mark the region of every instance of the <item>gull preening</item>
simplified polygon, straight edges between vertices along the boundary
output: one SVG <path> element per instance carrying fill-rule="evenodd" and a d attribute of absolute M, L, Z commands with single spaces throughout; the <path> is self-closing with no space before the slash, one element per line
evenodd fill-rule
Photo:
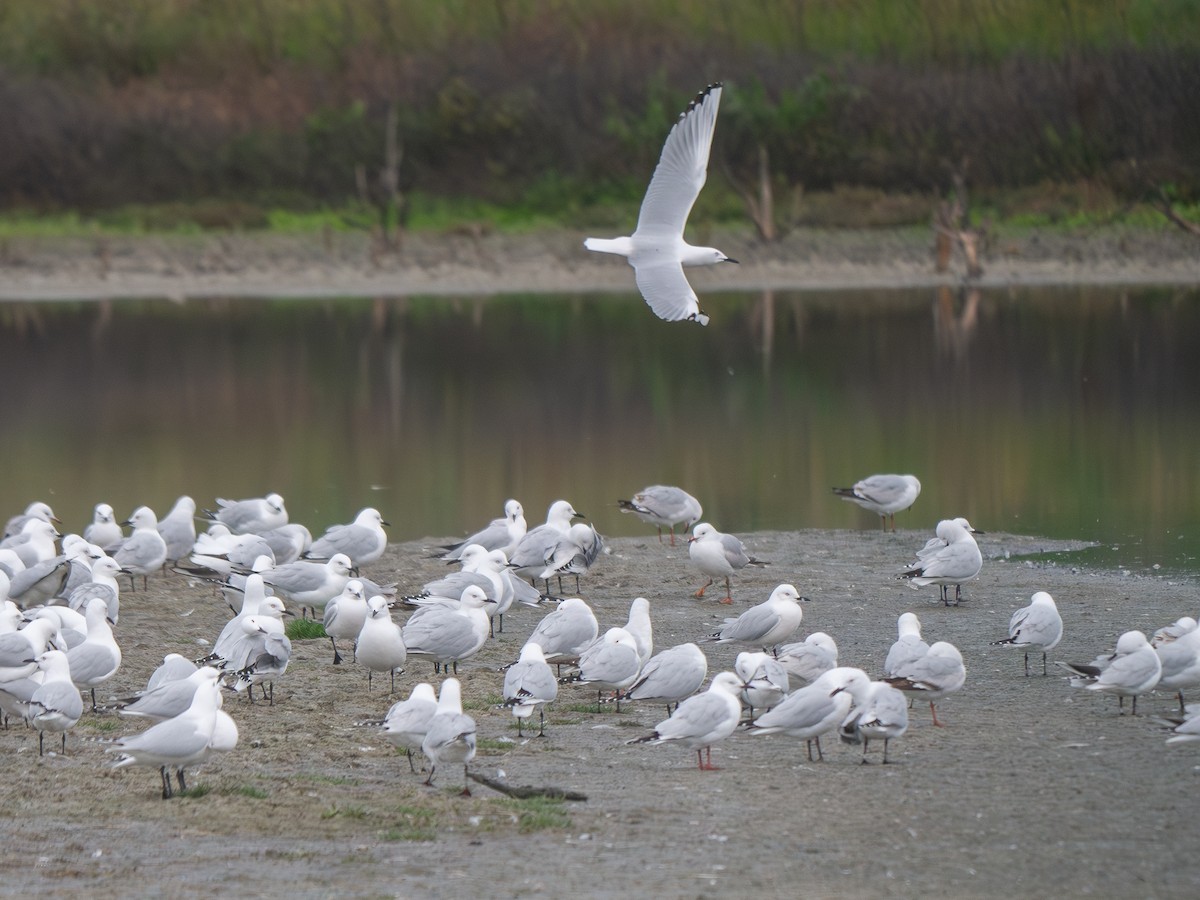
<path fill-rule="evenodd" d="M 921 488 L 920 482 L 914 475 L 876 474 L 857 482 L 851 487 L 833 487 L 833 492 L 844 500 L 850 501 L 880 516 L 883 528 L 886 532 L 890 519 L 891 531 L 895 531 L 894 517 L 896 512 L 904 511 L 912 506 L 920 494 Z"/>
<path fill-rule="evenodd" d="M 777 705 L 790 692 L 790 679 L 787 671 L 781 663 L 768 652 L 740 652 L 736 657 L 734 669 L 743 685 L 738 698 L 753 719 L 756 710 L 768 710 Z"/>
<path fill-rule="evenodd" d="M 800 642 L 789 643 L 778 648 L 776 659 L 784 668 L 790 679 L 798 684 L 806 684 L 811 683 L 838 664 L 838 649 L 836 643 L 831 636 L 824 632 L 814 632 Z"/>
<path fill-rule="evenodd" d="M 962 602 L 961 584 L 978 577 L 982 567 L 982 555 L 973 535 L 984 533 L 973 528 L 966 519 L 960 518 L 939 521 L 935 538 L 930 539 L 918 554 L 918 561 L 904 569 L 898 577 L 909 580 L 914 588 L 933 584 L 940 585 L 942 603 L 948 606 L 947 588 L 950 584 L 955 586 L 955 607 Z"/>
<path fill-rule="evenodd" d="M 710 318 L 700 309 L 698 300 L 683 271 L 684 266 L 714 265 L 723 262 L 737 262 L 716 248 L 692 246 L 685 241 L 683 234 L 689 213 L 704 184 L 722 88 L 719 82 L 704 89 L 689 105 L 671 129 L 642 204 L 636 229 L 632 235 L 613 239 L 586 238 L 583 245 L 589 250 L 624 256 L 635 270 L 635 279 L 642 296 L 657 316 L 668 321 L 690 320 L 706 326 Z"/>
<path fill-rule="evenodd" d="M 942 726 L 936 715 L 935 701 L 961 688 L 965 682 L 965 667 L 961 653 L 955 646 L 947 642 L 940 641 L 933 644 L 925 655 L 900 668 L 894 676 L 884 679 L 888 684 L 914 697 L 921 697 L 929 701 L 933 725 Z"/>
<path fill-rule="evenodd" d="M 702 507 L 697 499 L 679 487 L 662 485 L 650 485 L 629 498 L 616 501 L 622 512 L 633 512 L 639 519 L 657 528 L 659 542 L 662 543 L 662 527 L 668 527 L 670 531 L 670 543 L 672 547 L 676 544 L 675 525 L 682 524 L 685 531 L 701 519 Z"/>
<path fill-rule="evenodd" d="M 888 751 L 890 740 L 903 736 L 908 728 L 908 707 L 903 693 L 885 682 L 875 681 L 870 684 L 861 703 L 854 708 L 841 726 L 842 739 L 852 742 L 861 741 L 863 745 L 862 763 L 866 765 L 870 739 L 883 739 L 882 764 L 889 764 Z"/>
<path fill-rule="evenodd" d="M 1015 612 L 1009 623 L 1009 638 L 993 642 L 993 646 L 1008 645 L 1024 650 L 1025 677 L 1029 675 L 1029 650 L 1042 650 L 1043 664 L 1043 675 L 1047 675 L 1046 652 L 1059 644 L 1063 634 L 1063 623 L 1054 601 L 1049 593 L 1040 590 L 1034 594 L 1029 605 Z"/>

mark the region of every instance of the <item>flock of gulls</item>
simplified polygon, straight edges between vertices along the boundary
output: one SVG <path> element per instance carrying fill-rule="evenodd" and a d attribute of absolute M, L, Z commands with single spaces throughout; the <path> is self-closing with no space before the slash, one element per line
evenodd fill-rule
<path fill-rule="evenodd" d="M 60 535 L 52 508 L 39 501 L 8 521 L 0 548 L 0 709 L 38 731 L 39 753 L 66 752 L 68 734 L 84 716 L 114 713 L 150 726 L 106 742 L 116 765 L 157 768 L 164 798 L 186 788 L 185 769 L 236 749 L 239 729 L 222 707 L 230 695 L 274 704 L 274 686 L 286 673 L 293 650 L 283 619 L 292 614 L 320 616 L 337 666 L 349 655 L 373 678 L 387 678 L 394 694 L 397 674 L 425 658 L 441 681 L 416 683 L 375 725 L 385 740 L 428 762 L 427 784 L 447 768 L 463 766 L 464 789 L 476 748 L 476 722 L 463 709 L 458 670 L 500 632 L 513 605 L 554 608 L 538 620 L 515 658 L 494 677 L 522 738 L 536 712 L 538 735 L 545 734 L 545 710 L 568 684 L 596 690 L 596 704 L 663 703 L 668 716 L 632 743 L 673 744 L 695 751 L 699 768 L 712 768 L 711 747 L 737 732 L 804 739 L 809 760 L 823 760 L 822 736 L 861 745 L 864 764 L 872 741 L 881 743 L 884 764 L 891 742 L 907 733 L 913 700 L 928 701 L 933 725 L 941 727 L 935 703 L 964 686 L 967 671 L 960 651 L 947 641 L 925 642 L 916 614 L 904 612 L 878 678 L 839 662 L 835 638 L 821 631 L 797 641 L 805 598 L 788 582 L 698 640 L 655 651 L 648 598 L 633 598 L 626 623 L 602 630 L 590 605 L 580 596 L 561 597 L 563 584 L 575 587 L 604 556 L 604 540 L 565 499 L 551 504 L 545 523 L 528 528 L 520 502 L 508 500 L 503 515 L 462 541 L 436 548 L 448 572 L 407 596 L 364 575 L 388 546 L 384 518 L 372 507 L 314 540 L 306 527 L 290 522 L 282 497 L 225 501 L 201 512 L 186 495 L 161 520 L 146 506 L 118 524 L 110 506 L 100 502 L 83 534 Z M 235 612 L 199 660 L 168 652 L 143 689 L 110 695 L 123 659 L 118 634 L 122 595 L 153 578 L 182 576 L 212 580 Z M 1179 694 L 1180 712 L 1169 742 L 1200 740 L 1200 706 L 1186 706 L 1182 692 L 1200 685 L 1200 627 L 1185 617 L 1148 637 L 1138 630 L 1122 634 L 1114 650 L 1087 664 L 1064 664 L 1072 684 L 1132 700 L 1154 689 Z M 683 525 L 690 564 L 706 580 L 693 596 L 724 579 L 724 603 L 732 603 L 732 580 L 744 567 L 768 564 L 749 555 L 739 539 L 701 521 L 701 503 L 680 488 L 654 485 L 617 504 L 655 528 L 663 544 Z M 961 586 L 979 576 L 983 561 L 969 521 L 944 519 L 911 564 L 896 571 L 915 588 L 937 584 L 943 604 L 962 602 Z M 1010 620 L 1007 636 L 993 642 L 1023 651 L 1025 676 L 1030 676 L 1030 654 L 1046 656 L 1062 639 L 1063 623 L 1051 595 L 1041 590 Z M 884 528 L 916 500 L 921 484 L 911 475 L 876 475 L 834 493 L 879 515 Z M 732 669 L 709 676 L 708 646 L 739 649 Z M 399 625 L 396 610 L 411 610 Z"/>
<path fill-rule="evenodd" d="M 804 598 L 787 582 L 699 642 L 741 648 L 732 669 L 708 677 L 709 657 L 695 641 L 654 651 L 648 598 L 633 598 L 626 623 L 604 630 L 582 596 L 561 597 L 565 583 L 575 588 L 604 555 L 604 540 L 565 499 L 552 503 L 544 523 L 528 529 L 521 503 L 509 499 L 500 518 L 436 554 L 457 568 L 408 597 L 363 575 L 388 546 L 384 518 L 372 507 L 316 538 L 289 519 L 282 496 L 271 494 L 201 510 L 185 495 L 161 518 L 144 505 L 119 523 L 110 504 L 100 503 L 82 534 L 60 535 L 52 508 L 38 501 L 7 522 L 0 550 L 0 709 L 37 730 L 42 755 L 49 732 L 65 753 L 68 734 L 85 715 L 113 712 L 150 725 L 108 743 L 117 765 L 157 768 L 164 798 L 186 788 L 185 769 L 237 748 L 239 728 L 221 706 L 230 692 L 274 703 L 274 686 L 287 672 L 293 649 L 283 621 L 286 615 L 320 615 L 337 666 L 346 649 L 371 678 L 388 677 L 390 687 L 412 657 L 430 660 L 441 684 L 418 683 L 377 723 L 386 741 L 428 760 L 427 784 L 448 767 L 467 767 L 476 752 L 476 722 L 463 709 L 458 665 L 476 655 L 498 631 L 514 604 L 556 607 L 541 618 L 497 682 L 522 736 L 535 711 L 543 735 L 546 710 L 566 684 L 596 689 L 598 704 L 649 701 L 665 704 L 668 716 L 632 743 L 673 744 L 695 751 L 699 768 L 711 768 L 711 748 L 737 731 L 805 740 L 809 759 L 822 759 L 821 738 L 831 734 L 862 746 L 864 764 L 871 741 L 882 742 L 882 762 L 887 763 L 889 744 L 907 733 L 912 700 L 928 701 L 934 726 L 940 726 L 935 703 L 964 686 L 967 673 L 961 652 L 947 641 L 925 642 L 915 613 L 902 614 L 880 678 L 839 662 L 836 642 L 822 631 L 796 641 Z M 737 262 L 716 248 L 691 246 L 682 237 L 688 216 L 705 180 L 722 87 L 714 83 L 695 97 L 668 135 L 631 236 L 584 241 L 587 249 L 626 257 L 646 302 L 660 318 L 708 323 L 683 267 Z M 177 573 L 216 582 L 235 613 L 199 660 L 169 652 L 142 690 L 97 702 L 96 691 L 112 683 L 123 663 L 117 633 L 123 589 Z M 1154 689 L 1179 692 L 1181 714 L 1170 741 L 1200 740 L 1200 707 L 1184 705 L 1183 691 L 1200 685 L 1200 628 L 1188 617 L 1148 637 L 1136 630 L 1121 635 L 1114 652 L 1068 668 L 1073 684 L 1133 699 Z M 702 521 L 701 503 L 679 487 L 653 485 L 617 504 L 676 541 L 676 526 L 687 534 L 689 562 L 705 580 L 694 596 L 723 580 L 725 604 L 733 604 L 733 578 L 746 567 L 767 564 L 751 556 L 738 538 Z M 937 585 L 944 605 L 962 603 L 962 586 L 979 576 L 983 561 L 970 521 L 954 517 L 939 522 L 934 535 L 897 574 L 915 588 Z M 1063 638 L 1062 620 L 1050 595 L 1041 590 L 1013 617 L 1001 644 L 1024 651 L 1027 677 L 1030 653 L 1046 655 Z M 878 515 L 885 529 L 918 498 L 922 485 L 913 475 L 874 475 L 833 493 Z M 393 617 L 397 608 L 412 609 L 401 626 Z"/>

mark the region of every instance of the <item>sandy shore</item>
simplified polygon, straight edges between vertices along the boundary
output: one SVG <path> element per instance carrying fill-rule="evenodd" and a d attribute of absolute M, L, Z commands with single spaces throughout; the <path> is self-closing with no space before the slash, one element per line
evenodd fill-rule
<path fill-rule="evenodd" d="M 237 750 L 191 775 L 207 794 L 163 802 L 153 770 L 112 770 L 98 740 L 140 729 L 115 715 L 85 715 L 62 756 L 37 757 L 37 734 L 15 725 L 0 735 L 2 778 L 11 787 L 4 830 L 3 892 L 16 896 L 49 890 L 112 897 L 149 892 L 178 898 L 237 893 L 270 896 L 516 897 L 732 896 L 904 897 L 1115 896 L 1193 897 L 1200 888 L 1193 793 L 1200 767 L 1195 744 L 1168 747 L 1151 715 L 1119 716 L 1115 699 L 1071 688 L 1053 667 L 1056 658 L 1087 662 L 1129 627 L 1149 630 L 1195 611 L 1195 583 L 1072 568 L 1065 544 L 1009 535 L 987 535 L 983 573 L 958 609 L 939 605 L 933 588 L 915 592 L 892 577 L 926 535 L 864 530 L 745 534 L 750 551 L 773 564 L 737 578 L 734 607 L 690 597 L 699 582 L 682 549 L 639 538 L 617 539 L 582 588 L 604 628 L 623 623 L 632 597 L 650 597 L 657 649 L 698 638 L 788 580 L 810 598 L 798 637 L 820 629 L 836 637 L 843 662 L 877 673 L 903 611 L 917 611 L 927 639 L 955 642 L 969 667 L 966 687 L 937 705 L 946 727 L 934 728 L 924 703 L 913 708 L 910 732 L 892 746 L 893 765 L 859 765 L 859 749 L 826 741 L 826 762 L 809 763 L 799 742 L 736 734 L 713 751 L 721 771 L 699 772 L 689 750 L 626 744 L 664 716 L 658 703 L 594 711 L 594 691 L 566 687 L 547 714 L 547 737 L 520 740 L 509 712 L 494 707 L 503 678 L 496 668 L 511 660 L 544 611 L 521 608 L 506 619 L 506 631 L 460 668 L 469 711 L 477 720 L 482 745 L 473 769 L 518 785 L 557 786 L 587 795 L 543 817 L 479 785 L 472 798 L 456 797 L 461 775 L 447 772 L 437 788 L 425 788 L 400 754 L 356 721 L 382 715 L 395 697 L 367 692 L 364 671 L 352 664 L 333 667 L 327 640 L 296 642 L 293 664 L 275 690 L 275 706 L 226 701 L 242 733 Z M 152 579 L 149 592 L 124 593 L 118 634 L 126 662 L 101 696 L 137 688 L 167 651 L 199 657 L 229 614 L 208 587 L 170 574 Z M 1004 636 L 1009 616 L 1040 588 L 1056 596 L 1067 629 L 1048 677 L 1023 677 L 1021 655 L 989 643 Z M 368 574 L 412 589 L 443 568 L 422 557 L 428 542 L 392 546 Z M 709 644 L 710 674 L 730 667 L 739 647 Z M 430 664 L 413 658 L 399 681 L 403 691 L 432 676 Z M 1165 696 L 1143 699 L 1143 713 L 1170 713 L 1176 701 Z"/>
<path fill-rule="evenodd" d="M 269 296 L 475 294 L 538 292 L 584 293 L 633 290 L 631 274 L 621 259 L 582 251 L 583 232 L 540 232 L 516 235 L 466 232 L 411 235 L 397 252 L 379 254 L 366 234 L 263 235 L 259 234 L 51 239 L 9 238 L 0 241 L 0 300 L 47 300 L 140 297 Z M 930 286 L 959 283 L 963 275 L 960 261 L 947 274 L 934 272 L 931 234 L 928 230 L 796 231 L 777 243 L 765 246 L 741 232 L 701 235 L 742 262 L 692 273 L 697 291 L 792 289 L 824 290 Z M 1137 231 L 1112 228 L 1073 233 L 1045 231 L 992 240 L 985 258 L 984 286 L 1067 284 L 1194 284 L 1200 282 L 1200 241 L 1177 231 Z"/>

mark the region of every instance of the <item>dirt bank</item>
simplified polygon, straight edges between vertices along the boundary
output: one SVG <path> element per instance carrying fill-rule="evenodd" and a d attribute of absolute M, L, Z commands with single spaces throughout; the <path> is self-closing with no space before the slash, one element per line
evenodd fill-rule
<path fill-rule="evenodd" d="M 631 273 L 621 259 L 582 250 L 583 233 L 551 231 L 513 235 L 466 229 L 459 233 L 410 234 L 396 253 L 379 254 L 364 233 L 289 235 L 241 234 L 53 239 L 9 238 L 0 241 L 0 300 L 92 299 L 130 297 L 264 296 L 478 294 L 545 291 L 574 293 L 634 290 Z M 934 272 L 931 232 L 924 230 L 798 230 L 768 247 L 739 232 L 714 232 L 696 238 L 718 245 L 742 264 L 692 272 L 697 291 L 914 287 L 956 283 L 963 277 L 961 264 L 945 275 Z M 1200 242 L 1193 236 L 1173 231 L 1141 231 L 1112 228 L 1076 232 L 1032 231 L 990 242 L 982 285 L 1200 283 Z"/>
<path fill-rule="evenodd" d="M 984 537 L 985 569 L 960 609 L 937 605 L 934 588 L 914 592 L 891 575 L 927 537 L 922 533 L 808 531 L 745 535 L 752 552 L 773 565 L 746 573 L 735 585 L 735 614 L 788 580 L 810 597 L 800 635 L 821 629 L 836 637 L 843 661 L 877 673 L 903 611 L 917 611 L 928 640 L 949 640 L 961 648 L 969 670 L 965 689 L 938 704 L 946 728 L 931 727 L 927 705 L 913 709 L 910 733 L 892 746 L 894 766 L 859 765 L 859 750 L 827 742 L 825 763 L 808 764 L 801 746 L 787 738 L 735 735 L 713 751 L 722 771 L 700 772 L 686 749 L 625 744 L 663 718 L 658 704 L 586 712 L 589 690 L 565 688 L 549 712 L 546 738 L 518 740 L 510 713 L 492 706 L 503 680 L 496 667 L 511 660 L 543 611 L 520 609 L 461 675 L 483 746 L 473 768 L 518 785 L 551 785 L 583 792 L 589 799 L 547 813 L 520 806 L 478 785 L 470 798 L 455 797 L 453 772 L 435 789 L 424 787 L 401 756 L 356 720 L 381 715 L 392 701 L 353 664 L 333 668 L 327 641 L 297 642 L 292 666 L 275 690 L 275 706 L 226 701 L 242 733 L 237 750 L 192 775 L 207 794 L 163 802 L 153 770 L 113 770 L 97 739 L 140 729 L 126 719 L 88 714 L 69 740 L 67 756 L 37 757 L 37 735 L 17 725 L 0 734 L 2 778 L 9 787 L 1 884 L 6 895 L 86 891 L 97 898 L 148 894 L 195 897 L 236 892 L 261 896 L 732 896 L 1010 896 L 1014 894 L 1191 897 L 1200 889 L 1200 866 L 1194 857 L 1197 744 L 1168 747 L 1151 717 L 1118 717 L 1115 700 L 1070 688 L 1060 676 L 1023 678 L 1020 654 L 988 645 L 1004 635 L 1009 615 L 1040 588 L 1056 596 L 1067 632 L 1051 659 L 1089 660 L 1127 628 L 1151 629 L 1197 610 L 1195 583 L 1073 569 L 1069 554 L 1035 555 L 1066 546 L 1007 534 Z M 649 539 L 617 539 L 582 590 L 604 627 L 623 623 L 632 597 L 650 597 L 657 649 L 700 638 L 731 609 L 689 596 L 699 583 L 682 546 L 672 549 Z M 107 694 L 138 687 L 167 651 L 201 656 L 229 613 L 206 587 L 173 575 L 152 579 L 149 593 L 124 594 L 118 635 L 126 660 Z M 414 588 L 443 567 L 422 558 L 422 544 L 393 545 L 368 574 Z M 738 647 L 708 645 L 711 673 L 730 667 Z M 431 676 L 431 666 L 414 658 L 400 681 L 404 691 Z M 1144 701 L 1145 712 L 1170 711 L 1172 698 Z"/>

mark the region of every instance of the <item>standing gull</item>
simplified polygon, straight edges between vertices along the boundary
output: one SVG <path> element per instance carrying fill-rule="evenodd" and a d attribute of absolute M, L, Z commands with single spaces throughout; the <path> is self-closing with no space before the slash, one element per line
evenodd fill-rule
<path fill-rule="evenodd" d="M 824 758 L 820 742 L 821 736 L 839 727 L 848 715 L 853 704 L 862 700 L 871 681 L 861 669 L 847 667 L 838 667 L 826 672 L 812 684 L 790 694 L 774 708 L 757 717 L 748 730 L 752 734 L 769 734 L 780 733 L 806 741 L 809 762 Z M 814 742 L 816 747 L 816 758 L 813 754 Z"/>
<path fill-rule="evenodd" d="M 111 679 L 120 667 L 122 660 L 121 651 L 113 635 L 106 602 L 97 596 L 89 601 L 85 612 L 87 635 L 85 640 L 67 652 L 71 679 L 78 688 L 90 691 L 93 712 L 97 710 L 95 688 Z"/>
<path fill-rule="evenodd" d="M 356 641 L 369 612 L 362 582 L 356 579 L 350 579 L 346 584 L 341 594 L 327 602 L 323 618 L 323 627 L 330 640 L 334 652 L 333 665 L 340 665 L 342 660 L 336 642 L 337 637 Z"/>
<path fill-rule="evenodd" d="M 658 700 L 666 703 L 668 716 L 670 716 L 672 702 L 678 707 L 679 703 L 694 694 L 703 684 L 707 671 L 707 657 L 695 643 L 686 643 L 671 647 L 651 657 L 642 668 L 636 681 L 614 699 L 637 700 Z"/>
<path fill-rule="evenodd" d="M 747 610 L 737 617 L 726 619 L 723 628 L 703 639 L 708 642 L 722 643 L 735 642 L 754 644 L 764 648 L 773 646 L 792 635 L 801 624 L 803 612 L 799 602 L 809 600 L 799 595 L 797 590 L 792 584 L 781 584 L 775 588 L 767 600 Z"/>
<path fill-rule="evenodd" d="M 544 705 L 555 701 L 558 691 L 558 683 L 545 659 L 542 649 L 537 643 L 526 643 L 522 648 L 520 659 L 506 671 L 503 686 L 504 705 L 510 708 L 517 720 L 519 737 L 523 736 L 523 721 L 530 718 L 535 707 L 539 713 L 539 736 L 544 736 Z"/>
<path fill-rule="evenodd" d="M 764 565 L 768 564 L 748 555 L 742 542 L 733 535 L 719 532 L 709 523 L 696 524 L 689 542 L 689 557 L 693 565 L 709 578 L 707 582 L 692 595 L 698 598 L 703 597 L 705 591 L 713 582 L 715 578 L 722 577 L 726 580 L 726 595 L 721 602 L 728 604 L 732 603 L 730 578 L 733 574 L 749 565 Z"/>
<path fill-rule="evenodd" d="M 374 562 L 382 556 L 387 544 L 387 536 L 382 526 L 388 525 L 378 510 L 368 507 L 360 511 L 352 523 L 330 526 L 322 537 L 315 540 L 304 556 L 315 559 L 327 559 L 338 553 L 343 553 L 350 559 L 352 566 L 356 569 Z"/>
<path fill-rule="evenodd" d="M 39 731 L 39 756 L 43 755 L 43 739 L 45 731 L 58 732 L 62 737 L 62 749 L 65 753 L 66 732 L 74 727 L 83 714 L 83 703 L 79 691 L 71 679 L 69 663 L 65 654 L 56 650 L 48 650 L 37 657 L 35 661 L 45 674 L 42 683 L 33 693 L 28 702 L 28 722 Z"/>
<path fill-rule="evenodd" d="M 217 498 L 218 510 L 204 510 L 208 518 L 223 523 L 234 533 L 257 533 L 278 528 L 288 523 L 288 516 L 283 499 L 278 493 L 272 493 L 263 498 L 254 498 L 235 501 Z"/>
<path fill-rule="evenodd" d="M 920 697 L 929 700 L 933 724 L 938 727 L 942 725 L 936 715 L 935 701 L 961 688 L 965 681 L 965 668 L 960 650 L 948 642 L 937 642 L 931 645 L 927 654 L 900 668 L 895 676 L 885 679 L 888 684 L 914 697 Z"/>
<path fill-rule="evenodd" d="M 437 711 L 437 697 L 431 684 L 423 682 L 414 687 L 408 698 L 398 701 L 391 706 L 383 722 L 382 735 L 395 746 L 404 748 L 410 764 L 410 771 L 416 772 L 412 759 L 413 750 L 420 751 L 428 729 Z"/>
<path fill-rule="evenodd" d="M 97 503 L 94 508 L 93 521 L 85 527 L 83 536 L 88 542 L 93 543 L 108 551 L 117 545 L 123 540 L 124 536 L 121 526 L 117 523 L 112 505 L 105 503 Z"/>
<path fill-rule="evenodd" d="M 863 744 L 862 764 L 866 764 L 870 740 L 880 738 L 884 741 L 882 763 L 888 764 L 888 749 L 890 740 L 903 736 L 908 726 L 908 707 L 904 696 L 899 690 L 884 682 L 876 681 L 871 683 L 862 702 L 852 710 L 842 726 L 842 737 L 851 742 L 861 740 Z"/>
<path fill-rule="evenodd" d="M 884 531 L 888 529 L 889 518 L 891 523 L 891 531 L 895 532 L 894 513 L 909 509 L 919 496 L 921 489 L 920 481 L 914 475 L 877 474 L 859 481 L 851 487 L 833 487 L 833 492 L 843 499 L 852 502 L 879 515 Z"/>
<path fill-rule="evenodd" d="M 743 684 L 738 698 L 753 719 L 756 710 L 767 710 L 777 705 L 789 692 L 790 686 L 788 672 L 774 656 L 765 652 L 746 652 L 738 653 L 735 662 L 735 672 Z"/>
<path fill-rule="evenodd" d="M 905 569 L 898 577 L 909 580 L 914 588 L 934 584 L 940 585 L 941 597 L 945 605 L 950 606 L 946 590 L 951 583 L 956 588 L 955 607 L 961 602 L 961 585 L 977 577 L 982 569 L 982 555 L 972 534 L 984 533 L 971 528 L 964 518 L 939 521 L 936 532 L 938 537 L 946 546 L 932 547 L 928 544 L 918 555 L 918 561 Z"/>
<path fill-rule="evenodd" d="M 645 664 L 653 653 L 653 630 L 649 612 L 650 608 L 649 601 L 644 597 L 637 597 L 631 603 L 628 619 L 624 629 L 633 636 L 641 663 Z"/>
<path fill-rule="evenodd" d="M 1029 675 L 1028 657 L 1030 649 L 1043 651 L 1043 675 L 1047 675 L 1046 660 L 1046 651 L 1057 646 L 1063 636 L 1063 623 L 1054 601 L 1049 593 L 1040 590 L 1034 594 L 1029 605 L 1015 612 L 1009 622 L 1009 638 L 993 642 L 993 646 L 1008 645 L 1024 650 L 1025 677 Z"/>
<path fill-rule="evenodd" d="M 387 672 L 391 680 L 391 691 L 395 689 L 395 672 L 406 662 L 407 650 L 403 638 L 402 630 L 391 618 L 386 599 L 378 595 L 367 599 L 368 613 L 357 638 L 355 654 L 356 660 L 368 669 L 368 692 L 370 688 L 373 672 Z"/>
<path fill-rule="evenodd" d="M 37 520 L 49 523 L 60 523 L 61 521 L 53 512 L 49 505 L 41 501 L 34 501 L 27 506 L 23 514 L 11 517 L 7 522 L 3 535 L 4 538 L 9 538 L 21 533 L 27 523 L 32 520 Z"/>
<path fill-rule="evenodd" d="M 1091 665 L 1057 663 L 1075 674 L 1071 681 L 1072 686 L 1085 687 L 1090 690 L 1116 694 L 1119 699 L 1119 709 L 1123 715 L 1123 702 L 1126 695 L 1132 697 L 1132 714 L 1136 716 L 1136 702 L 1139 695 L 1148 692 L 1158 684 L 1162 671 L 1162 662 L 1142 631 L 1132 630 L 1120 635 L 1113 654 L 1097 658 Z"/>
<path fill-rule="evenodd" d="M 427 732 L 422 742 L 422 751 L 432 764 L 425 784 L 432 786 L 434 775 L 439 766 L 462 763 L 464 772 L 464 785 L 462 794 L 469 796 L 470 792 L 467 782 L 467 766 L 474 757 L 476 750 L 476 724 L 473 718 L 463 713 L 461 702 L 461 687 L 457 678 L 448 678 L 443 683 L 440 690 L 436 712 L 431 721 Z"/>
<path fill-rule="evenodd" d="M 589 684 L 598 688 L 598 707 L 602 690 L 607 688 L 617 693 L 632 685 L 640 672 L 641 664 L 636 643 L 632 635 L 623 628 L 611 628 L 600 638 L 583 650 L 579 657 L 577 672 L 559 679 L 562 684 Z M 619 713 L 619 699 L 616 708 Z"/>
<path fill-rule="evenodd" d="M 439 605 L 423 607 L 413 614 L 401 630 L 408 655 L 427 655 L 435 662 L 435 672 L 453 663 L 456 672 L 458 662 L 473 655 L 483 647 L 489 636 L 489 620 L 485 609 L 488 598 L 478 586 L 469 586 L 463 592 L 457 608 Z"/>
<path fill-rule="evenodd" d="M 217 737 L 221 700 L 217 670 L 207 667 L 200 670 L 199 683 L 187 709 L 178 715 L 158 723 L 145 731 L 116 741 L 105 751 L 122 754 L 113 768 L 133 765 L 159 768 L 163 786 L 162 797 L 168 800 L 173 794 L 169 769 L 175 767 L 180 790 L 186 790 L 183 772 L 185 767 L 203 760 L 212 750 Z M 236 728 L 231 739 L 236 744 Z"/>
<path fill-rule="evenodd" d="M 929 650 L 929 645 L 922 639 L 920 622 L 915 613 L 907 612 L 898 617 L 897 625 L 898 638 L 891 646 L 885 660 L 882 672 L 885 679 L 899 674 L 902 669 L 912 662 L 925 656 Z"/>
<path fill-rule="evenodd" d="M 683 232 L 690 211 L 704 184 L 722 88 L 721 83 L 714 83 L 696 96 L 670 131 L 641 207 L 636 230 L 629 236 L 612 239 L 587 238 L 583 243 L 588 250 L 623 255 L 635 270 L 636 283 L 646 302 L 658 317 L 669 321 L 690 320 L 706 326 L 710 318 L 700 309 L 696 295 L 685 277 L 683 266 L 711 265 L 723 262 L 737 262 L 716 248 L 691 246 L 684 239 Z"/>
<path fill-rule="evenodd" d="M 323 608 L 327 602 L 342 592 L 351 575 L 351 561 L 345 554 L 337 553 L 325 562 L 300 560 L 263 572 L 263 582 L 303 608 Z"/>
<path fill-rule="evenodd" d="M 521 576 L 531 580 L 545 569 L 547 556 L 562 537 L 569 532 L 573 519 L 582 517 L 567 500 L 556 500 L 548 509 L 546 522 L 527 532 L 522 538 L 509 556 L 510 565 Z"/>
<path fill-rule="evenodd" d="M 158 522 L 157 528 L 166 545 L 166 560 L 173 563 L 182 559 L 191 553 L 197 537 L 195 526 L 196 504 L 192 497 L 185 495 L 179 497 L 170 512 Z"/>
<path fill-rule="evenodd" d="M 670 717 L 657 725 L 652 733 L 628 742 L 659 744 L 676 741 L 686 748 L 696 749 L 698 768 L 702 770 L 716 770 L 711 761 L 711 746 L 731 735 L 736 729 L 741 717 L 741 705 L 737 696 L 742 683 L 733 672 L 721 672 L 716 675 L 707 691 L 684 700 Z"/>
<path fill-rule="evenodd" d="M 678 487 L 662 485 L 651 485 L 629 498 L 616 501 L 622 512 L 632 512 L 641 520 L 657 528 L 659 542 L 662 543 L 662 527 L 670 528 L 670 545 L 675 546 L 676 538 L 674 529 L 677 524 L 682 524 L 685 531 L 701 519 L 702 507 L 697 499 Z"/>
<path fill-rule="evenodd" d="M 522 504 L 515 499 L 508 499 L 504 507 L 504 516 L 494 519 L 486 526 L 464 540 L 442 547 L 443 553 L 436 555 L 443 559 L 449 561 L 457 560 L 465 547 L 471 544 L 478 544 L 489 550 L 501 550 L 509 557 L 527 531 L 527 525 Z"/>
<path fill-rule="evenodd" d="M 831 636 L 824 632 L 814 632 L 800 642 L 789 643 L 778 648 L 777 659 L 787 672 L 790 680 L 798 685 L 811 683 L 838 664 L 838 648 Z"/>
<path fill-rule="evenodd" d="M 548 583 L 550 576 L 557 576 L 559 591 L 562 592 L 562 576 L 574 574 L 576 582 L 576 592 L 579 592 L 579 577 L 586 574 L 598 558 L 604 546 L 603 539 L 592 525 L 577 522 L 552 546 L 547 549 L 545 555 L 546 566 L 537 577 Z"/>
<path fill-rule="evenodd" d="M 538 643 L 548 660 L 552 662 L 566 662 L 575 658 L 596 639 L 599 631 L 598 622 L 591 608 L 581 598 L 567 598 L 559 606 L 540 621 L 526 643 Z"/>
<path fill-rule="evenodd" d="M 146 506 L 141 506 L 134 511 L 124 525 L 132 526 L 132 532 L 121 544 L 112 555 L 115 561 L 130 574 L 131 589 L 133 588 L 135 575 L 139 574 L 143 576 L 144 590 L 148 584 L 148 574 L 160 570 L 167 560 L 167 544 L 158 530 L 158 520 L 153 510 Z"/>

